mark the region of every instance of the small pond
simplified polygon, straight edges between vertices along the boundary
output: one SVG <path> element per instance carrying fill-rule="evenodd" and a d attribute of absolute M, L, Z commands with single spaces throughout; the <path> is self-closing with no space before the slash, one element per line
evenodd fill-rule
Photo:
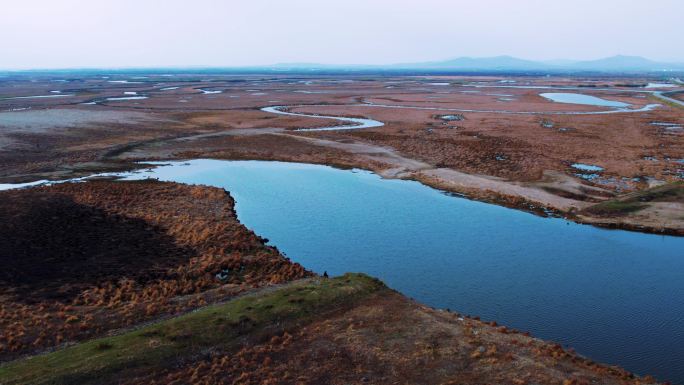
<path fill-rule="evenodd" d="M 541 96 L 555 102 L 564 103 L 586 105 L 621 108 L 625 108 L 630 106 L 630 104 L 614 101 L 604 99 L 593 96 L 575 93 L 542 93 Z"/>

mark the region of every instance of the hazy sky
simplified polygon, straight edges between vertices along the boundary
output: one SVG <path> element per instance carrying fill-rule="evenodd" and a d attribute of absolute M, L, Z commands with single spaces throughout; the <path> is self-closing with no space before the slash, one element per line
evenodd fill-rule
<path fill-rule="evenodd" d="M 320 0 L 56 0 L 2 0 L 0 7 L 0 68 L 118 67 L 135 66 L 176 66 L 189 65 L 232 66 L 290 62 L 351 63 L 374 64 L 438 60 L 462 56 L 485 56 L 510 55 L 531 59 L 555 59 L 559 58 L 592 59 L 619 54 L 644 56 L 657 60 L 684 62 L 683 26 L 684 0 L 657 0 L 639 1 L 617 0 L 349 0 L 332 1 Z"/>

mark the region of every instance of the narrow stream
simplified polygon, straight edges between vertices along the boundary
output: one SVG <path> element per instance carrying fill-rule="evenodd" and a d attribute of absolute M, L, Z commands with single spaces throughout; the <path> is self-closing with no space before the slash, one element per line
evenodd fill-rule
<path fill-rule="evenodd" d="M 384 126 L 384 123 L 372 119 L 360 118 L 340 117 L 298 113 L 288 112 L 290 111 L 284 111 L 285 108 L 298 107 L 296 106 L 273 106 L 269 107 L 265 107 L 261 109 L 262 111 L 276 114 L 296 116 L 313 117 L 323 119 L 330 119 L 347 123 L 352 123 L 348 125 L 338 125 L 329 127 L 315 128 L 300 128 L 295 131 L 319 131 L 340 130 L 357 129 L 379 127 Z"/>

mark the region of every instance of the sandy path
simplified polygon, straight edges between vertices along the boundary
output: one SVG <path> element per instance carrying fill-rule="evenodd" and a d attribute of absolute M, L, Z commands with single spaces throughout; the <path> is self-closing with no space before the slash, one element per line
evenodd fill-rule
<path fill-rule="evenodd" d="M 440 187 L 452 191 L 470 194 L 479 191 L 489 191 L 508 196 L 518 197 L 544 206 L 566 211 L 572 208 L 580 208 L 586 206 L 585 202 L 565 198 L 552 194 L 533 186 L 527 186 L 490 176 L 469 174 L 446 168 L 438 168 L 427 163 L 402 156 L 393 149 L 366 143 L 346 140 L 342 142 L 280 133 L 279 135 L 287 136 L 306 141 L 316 145 L 335 148 L 346 151 L 367 160 L 388 164 L 388 168 L 381 170 L 376 170 L 378 174 L 385 178 L 429 180 Z"/>

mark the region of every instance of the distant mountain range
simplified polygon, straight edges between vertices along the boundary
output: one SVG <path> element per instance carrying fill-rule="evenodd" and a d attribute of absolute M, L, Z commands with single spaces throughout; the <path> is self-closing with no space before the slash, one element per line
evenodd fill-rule
<path fill-rule="evenodd" d="M 284 72 L 297 73 L 383 73 L 389 72 L 422 74 L 433 73 L 495 73 L 546 74 L 606 73 L 639 74 L 644 73 L 678 77 L 684 76 L 684 63 L 670 63 L 653 61 L 642 57 L 618 55 L 597 60 L 582 61 L 562 59 L 558 60 L 536 61 L 507 56 L 486 57 L 482 58 L 462 57 L 440 61 L 378 65 L 345 65 L 310 63 L 285 63 L 270 65 L 238 66 L 185 66 L 163 67 L 81 68 L 14 70 L 0 70 L 0 76 L 17 72 L 36 73 L 125 73 L 139 73 L 143 74 L 160 72 L 173 73 L 195 73 L 202 74 L 231 72 L 236 73 L 280 73 Z"/>
<path fill-rule="evenodd" d="M 597 60 L 583 61 L 565 60 L 535 61 L 522 59 L 509 56 L 501 56 L 481 58 L 463 57 L 441 61 L 412 63 L 406 63 L 387 65 L 326 65 L 311 63 L 300 63 L 278 64 L 270 67 L 274 69 L 287 70 L 318 69 L 327 70 L 338 69 L 361 70 L 418 70 L 475 72 L 480 71 L 484 72 L 513 71 L 519 72 L 526 71 L 535 72 L 539 71 L 560 72 L 639 72 L 684 71 L 684 63 L 672 63 L 658 62 L 641 57 L 619 55 Z"/>

